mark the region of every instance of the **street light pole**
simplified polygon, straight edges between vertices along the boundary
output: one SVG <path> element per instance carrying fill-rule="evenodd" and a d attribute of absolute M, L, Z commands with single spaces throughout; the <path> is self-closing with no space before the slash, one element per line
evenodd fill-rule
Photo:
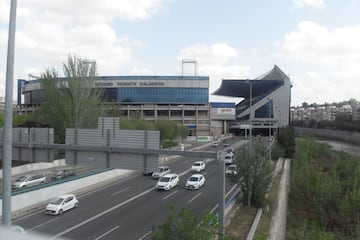
<path fill-rule="evenodd" d="M 252 173 L 251 169 L 252 153 L 252 84 L 248 79 L 247 82 L 249 85 L 249 121 L 250 125 L 249 130 L 249 152 L 248 169 L 247 169 L 249 176 L 249 183 L 248 188 L 249 186 L 248 195 L 248 204 L 249 208 L 251 204 L 252 186 Z"/>
<path fill-rule="evenodd" d="M 225 187 L 225 152 L 221 151 L 223 152 L 218 152 L 219 166 L 219 175 L 220 179 L 219 184 L 219 239 L 222 240 L 225 235 Z"/>
<path fill-rule="evenodd" d="M 270 112 L 271 108 L 270 110 L 271 104 L 270 105 L 271 101 L 271 98 L 268 98 L 268 109 L 269 125 L 269 160 L 271 160 L 271 142 L 272 144 L 271 137 L 271 120 L 270 122 L 271 114 Z"/>
<path fill-rule="evenodd" d="M 281 112 L 277 106 L 274 107 L 277 109 L 277 110 L 279 114 L 279 117 L 277 130 L 277 134 L 279 134 L 279 130 L 281 125 L 282 118 L 281 120 Z"/>
<path fill-rule="evenodd" d="M 11 0 L 10 13 L 8 42 L 7 57 L 6 82 L 5 108 L 4 113 L 4 128 L 3 137 L 4 141 L 3 146 L 3 184 L 2 182 L 3 189 L 2 218 L 2 223 L 7 226 L 11 225 L 11 179 L 12 157 L 12 116 L 13 88 L 14 62 L 15 42 L 16 14 L 17 0 Z"/>

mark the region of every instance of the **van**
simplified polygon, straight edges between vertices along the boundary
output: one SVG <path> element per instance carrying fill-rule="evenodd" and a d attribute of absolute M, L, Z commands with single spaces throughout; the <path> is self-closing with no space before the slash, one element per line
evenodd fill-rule
<path fill-rule="evenodd" d="M 46 182 L 46 176 L 43 174 L 36 174 L 32 175 L 26 175 L 22 176 L 19 178 L 14 182 L 13 181 L 12 188 L 14 189 L 18 189 L 31 186 L 38 185 Z"/>
<path fill-rule="evenodd" d="M 225 156 L 224 160 L 226 165 L 233 164 L 234 162 L 234 160 L 235 156 L 233 152 L 227 152 L 225 155 Z"/>

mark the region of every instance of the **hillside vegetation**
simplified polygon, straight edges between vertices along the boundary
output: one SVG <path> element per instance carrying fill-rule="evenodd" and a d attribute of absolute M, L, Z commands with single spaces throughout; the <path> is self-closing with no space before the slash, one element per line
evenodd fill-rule
<path fill-rule="evenodd" d="M 324 239 L 328 240 L 337 239 L 360 239 L 360 158 L 343 152 L 338 152 L 331 150 L 330 145 L 318 143 L 311 139 L 302 139 L 297 141 L 295 154 L 292 160 L 291 173 L 291 183 L 289 199 L 288 227 L 287 232 L 287 239 Z"/>

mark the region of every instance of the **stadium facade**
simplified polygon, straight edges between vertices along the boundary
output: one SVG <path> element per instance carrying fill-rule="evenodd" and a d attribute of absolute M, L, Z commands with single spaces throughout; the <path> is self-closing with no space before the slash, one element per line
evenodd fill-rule
<path fill-rule="evenodd" d="M 246 134 L 251 127 L 253 130 L 253 134 L 260 134 L 264 135 L 273 134 L 275 130 L 288 126 L 290 121 L 290 114 L 291 92 L 292 85 L 290 79 L 279 67 L 275 65 L 272 70 L 254 79 L 223 79 L 221 86 L 212 94 L 217 95 L 233 97 L 240 97 L 244 99 L 237 104 L 236 104 L 235 116 L 236 120 L 229 122 L 228 128 L 230 132 L 233 132 L 237 134 Z"/>
<path fill-rule="evenodd" d="M 185 125 L 188 127 L 191 136 L 211 136 L 210 119 L 209 90 L 209 77 L 203 76 L 97 76 L 94 82 L 93 88 L 101 88 L 104 92 L 102 101 L 104 105 L 112 109 L 116 108 L 121 112 L 120 116 L 130 119 L 134 117 L 140 117 L 150 121 L 155 121 L 159 119 L 169 119 Z M 37 97 L 41 87 L 40 79 L 26 81 L 22 79 L 18 81 L 18 111 L 23 112 L 32 112 L 39 104 Z M 67 80 L 61 78 L 58 80 Z M 21 101 L 23 95 L 23 103 Z"/>
<path fill-rule="evenodd" d="M 272 70 L 255 79 L 223 79 L 220 87 L 212 94 L 217 95 L 244 98 L 237 104 L 229 102 L 209 102 L 209 77 L 205 76 L 97 76 L 94 82 L 93 88 L 101 88 L 104 92 L 102 101 L 105 108 L 120 110 L 120 116 L 130 120 L 135 117 L 140 117 L 153 122 L 159 119 L 168 119 L 186 125 L 189 130 L 190 136 L 219 136 L 231 132 L 237 134 L 246 134 L 249 130 L 251 125 L 255 132 L 265 133 L 265 129 L 271 129 L 271 133 L 277 128 L 288 126 L 290 115 L 291 85 L 290 79 L 275 65 Z M 18 103 L 16 113 L 24 113 L 33 112 L 39 105 L 37 96 L 41 88 L 40 79 L 30 80 L 18 79 Z"/>

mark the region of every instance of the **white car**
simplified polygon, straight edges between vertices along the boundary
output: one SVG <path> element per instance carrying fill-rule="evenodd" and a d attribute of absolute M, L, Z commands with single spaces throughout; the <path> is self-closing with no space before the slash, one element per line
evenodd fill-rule
<path fill-rule="evenodd" d="M 229 165 L 225 172 L 226 176 L 236 176 L 238 172 L 237 167 L 236 165 Z"/>
<path fill-rule="evenodd" d="M 15 189 L 19 189 L 21 188 L 33 186 L 45 183 L 46 181 L 46 176 L 43 174 L 36 174 L 32 175 L 26 175 L 19 177 L 16 181 L 12 183 L 12 188 Z"/>
<path fill-rule="evenodd" d="M 68 210 L 78 207 L 79 203 L 79 202 L 75 195 L 73 194 L 67 194 L 65 195 L 59 196 L 51 201 L 46 207 L 46 211 L 44 211 L 48 214 L 55 215 L 59 215 Z"/>
<path fill-rule="evenodd" d="M 224 160 L 226 165 L 233 164 L 234 162 L 234 160 L 235 156 L 233 152 L 228 152 L 225 154 L 225 158 Z"/>
<path fill-rule="evenodd" d="M 205 168 L 206 166 L 204 161 L 195 161 L 192 166 L 191 169 L 191 171 L 196 172 L 200 172 L 204 170 L 205 170 Z"/>
<path fill-rule="evenodd" d="M 177 174 L 167 174 L 163 176 L 158 180 L 158 181 L 156 185 L 156 189 L 159 190 L 166 190 L 166 191 L 170 190 L 176 186 L 177 186 L 179 182 L 179 178 Z"/>
<path fill-rule="evenodd" d="M 169 173 L 170 173 L 170 168 L 167 166 L 159 166 L 157 171 L 153 172 L 152 175 L 153 178 L 157 179 Z"/>
<path fill-rule="evenodd" d="M 204 185 L 205 183 L 205 177 L 201 174 L 195 174 L 191 176 L 187 179 L 186 185 L 186 189 L 198 189 Z"/>

